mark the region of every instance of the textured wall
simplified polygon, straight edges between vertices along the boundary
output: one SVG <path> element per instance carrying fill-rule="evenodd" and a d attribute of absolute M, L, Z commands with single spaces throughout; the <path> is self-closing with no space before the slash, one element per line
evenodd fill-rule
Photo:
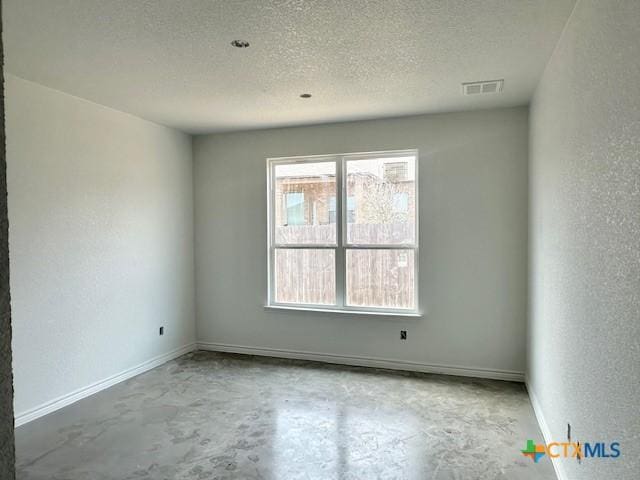
<path fill-rule="evenodd" d="M 528 112 L 527 108 L 497 110 L 203 136 L 195 138 L 197 316 L 198 340 L 210 342 L 412 361 L 422 363 L 525 372 Z M 302 312 L 266 311 L 266 157 L 398 149 L 418 148 L 420 152 L 420 304 L 426 315 L 413 319 Z M 408 329 L 408 341 L 399 340 L 399 329 Z"/>
<path fill-rule="evenodd" d="M 569 479 L 637 479 L 640 471 L 640 448 L 638 444 L 640 429 L 640 115 L 640 3 L 636 0 L 580 0 L 539 85 L 531 108 L 531 303 L 529 341 L 529 384 L 554 439 L 565 440 L 567 423 L 571 422 L 574 439 L 584 441 L 622 442 L 622 458 L 616 460 L 558 461 L 559 466 Z"/>
<path fill-rule="evenodd" d="M 14 440 L 13 395 L 12 361 L 11 344 L 11 321 L 9 279 L 8 236 L 7 193 L 5 147 L 4 108 L 4 82 L 0 87 L 0 478 L 4 480 L 11 480 L 15 477 Z M 0 38 L 0 68 L 3 62 L 2 47 L 2 38 Z M 3 69 L 0 70 L 0 80 L 3 79 Z M 0 25 L 1 23 L 1 2 L 0 4 Z"/>
<path fill-rule="evenodd" d="M 191 140 L 188 135 L 7 75 L 7 156 L 8 170 L 15 393 L 16 415 L 194 341 L 193 190 Z M 165 325 L 165 336 L 158 336 L 158 326 Z"/>

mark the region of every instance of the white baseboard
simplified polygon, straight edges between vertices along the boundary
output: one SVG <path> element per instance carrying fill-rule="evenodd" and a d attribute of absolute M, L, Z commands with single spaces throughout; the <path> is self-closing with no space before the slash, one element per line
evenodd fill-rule
<path fill-rule="evenodd" d="M 41 405 L 16 415 L 14 420 L 16 428 L 18 427 L 96 393 L 114 385 L 138 375 L 192 351 L 196 350 L 196 344 L 192 343 L 153 358 L 146 361 L 136 366 L 97 382 L 54 399 Z"/>
<path fill-rule="evenodd" d="M 316 361 L 335 364 L 420 372 L 501 380 L 520 382 L 524 382 L 524 373 L 515 371 L 500 370 L 431 364 L 407 361 L 368 357 L 329 354 L 325 353 L 268 348 L 263 348 L 207 342 L 197 342 L 198 350 L 203 350 L 263 356 Z"/>
<path fill-rule="evenodd" d="M 532 407 L 541 431 L 545 442 L 548 444 L 555 441 L 552 436 L 551 431 L 544 417 L 541 406 L 534 392 L 530 387 L 529 383 L 525 377 L 525 383 Z M 562 469 L 558 458 L 551 458 L 551 461 L 558 480 L 569 480 Z"/>

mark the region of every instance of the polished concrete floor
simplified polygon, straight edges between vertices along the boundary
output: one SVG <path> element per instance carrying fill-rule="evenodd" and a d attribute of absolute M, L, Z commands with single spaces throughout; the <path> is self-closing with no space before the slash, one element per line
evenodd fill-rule
<path fill-rule="evenodd" d="M 398 372 L 238 355 L 197 352 L 178 359 L 17 429 L 18 480 L 233 479 L 313 480 L 348 479 L 482 480 L 555 479 L 548 458 L 535 464 L 520 453 L 528 438 L 542 440 L 526 392 L 522 384 Z"/>

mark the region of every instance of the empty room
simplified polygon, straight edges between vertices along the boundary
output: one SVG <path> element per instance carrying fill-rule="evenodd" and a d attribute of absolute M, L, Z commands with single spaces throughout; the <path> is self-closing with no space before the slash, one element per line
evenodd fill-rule
<path fill-rule="evenodd" d="M 640 478 L 640 0 L 2 0 L 0 223 L 0 480 L 636 480 Z"/>

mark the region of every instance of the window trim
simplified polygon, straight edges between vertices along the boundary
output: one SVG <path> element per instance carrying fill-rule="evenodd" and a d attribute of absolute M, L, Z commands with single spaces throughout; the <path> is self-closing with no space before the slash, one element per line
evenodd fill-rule
<path fill-rule="evenodd" d="M 282 157 L 266 158 L 267 188 L 267 301 L 266 307 L 276 309 L 344 313 L 398 316 L 420 316 L 419 282 L 419 154 L 417 149 L 396 150 Z M 403 156 L 413 156 L 415 164 L 414 231 L 414 244 L 351 244 L 347 242 L 346 223 L 342 220 L 347 218 L 346 170 L 348 161 L 372 158 L 385 158 Z M 276 244 L 275 239 L 275 167 L 283 164 L 336 162 L 336 244 Z M 412 250 L 414 254 L 414 291 L 415 309 L 408 309 L 377 307 L 351 306 L 346 304 L 346 251 L 350 249 Z M 299 249 L 333 249 L 335 253 L 336 297 L 336 304 L 310 304 L 275 302 L 275 285 L 274 270 L 275 252 L 276 248 Z"/>

